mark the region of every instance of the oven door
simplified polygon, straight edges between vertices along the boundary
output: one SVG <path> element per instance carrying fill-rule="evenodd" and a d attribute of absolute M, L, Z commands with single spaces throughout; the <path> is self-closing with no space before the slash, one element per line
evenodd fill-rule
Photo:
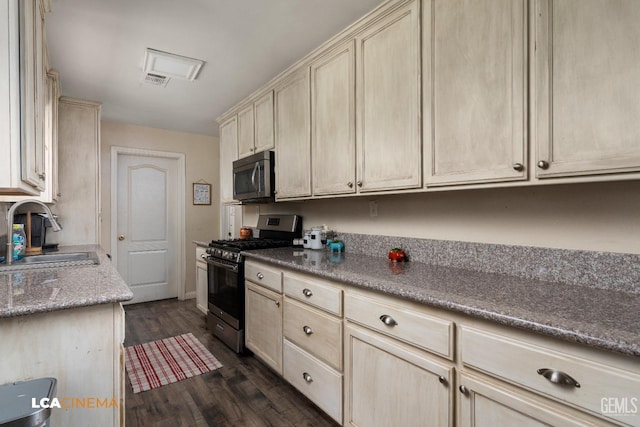
<path fill-rule="evenodd" d="M 229 261 L 207 258 L 208 292 L 208 307 L 210 312 L 214 315 L 220 318 L 231 326 L 236 329 L 242 329 L 244 318 L 244 271 L 242 263 L 236 263 Z"/>

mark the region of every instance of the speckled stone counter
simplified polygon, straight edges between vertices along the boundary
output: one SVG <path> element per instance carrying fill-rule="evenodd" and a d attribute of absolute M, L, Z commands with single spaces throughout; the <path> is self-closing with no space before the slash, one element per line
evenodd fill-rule
<path fill-rule="evenodd" d="M 0 270 L 0 318 L 11 317 L 78 307 L 126 301 L 132 299 L 133 295 L 104 251 L 98 245 L 73 245 L 61 247 L 57 253 L 95 251 L 99 257 L 100 265 L 72 266 L 31 269 L 9 272 Z"/>
<path fill-rule="evenodd" d="M 242 252 L 249 258 L 267 262 L 286 268 L 312 274 L 361 288 L 368 289 L 510 326 L 522 328 L 567 340 L 634 356 L 640 357 L 640 294 L 540 280 L 495 273 L 490 273 L 418 262 L 393 263 L 383 258 L 360 254 L 332 254 L 326 250 L 318 251 L 288 248 L 281 248 Z"/>

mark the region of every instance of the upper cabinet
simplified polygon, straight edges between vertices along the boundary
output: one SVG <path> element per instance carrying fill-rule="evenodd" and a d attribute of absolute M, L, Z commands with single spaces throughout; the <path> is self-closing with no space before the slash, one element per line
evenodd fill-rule
<path fill-rule="evenodd" d="M 535 66 L 532 71 L 535 88 L 536 104 L 533 126 L 535 133 L 535 168 L 537 177 L 542 178 L 563 176 L 640 171 L 640 99 L 638 93 L 640 79 L 640 1 L 612 0 L 604 2 L 596 0 L 537 1 L 533 13 L 535 17 Z"/>
<path fill-rule="evenodd" d="M 238 111 L 238 158 L 242 158 L 262 151 L 269 150 L 274 148 L 274 124 L 273 101 L 273 91 L 269 91 L 254 102 Z"/>
<path fill-rule="evenodd" d="M 233 184 L 232 165 L 233 161 L 237 160 L 238 138 L 238 117 L 235 115 L 223 122 L 220 126 L 220 137 L 219 141 L 220 153 L 220 187 L 221 203 L 233 202 Z"/>
<path fill-rule="evenodd" d="M 359 192 L 403 189 L 420 187 L 422 182 L 421 163 L 420 110 L 420 3 L 416 0 L 412 0 L 389 14 L 375 21 L 356 37 L 357 138 L 358 154 L 357 186 Z"/>
<path fill-rule="evenodd" d="M 527 124 L 526 120 L 527 12 L 524 0 L 437 0 L 425 3 L 423 14 L 423 74 L 424 78 L 423 107 L 425 163 L 425 178 L 427 185 L 516 180 L 525 179 Z"/>
<path fill-rule="evenodd" d="M 313 195 L 324 195 L 348 193 L 355 193 L 356 157 L 355 124 L 355 64 L 354 41 L 351 40 L 324 54 L 311 64 L 311 126 Z"/>
<path fill-rule="evenodd" d="M 311 196 L 310 116 L 309 68 L 305 67 L 290 76 L 275 91 L 275 117 L 276 151 L 275 165 L 276 171 L 276 200 Z"/>
<path fill-rule="evenodd" d="M 2 3 L 0 7 L 0 20 L 2 27 L 0 34 L 0 57 L 5 58 L 0 64 L 0 137 L 3 141 L 0 145 L 0 194 L 16 194 L 37 195 L 45 189 L 46 172 L 45 167 L 45 136 L 46 128 L 45 111 L 48 94 L 46 68 L 46 55 L 44 17 L 48 7 L 48 2 L 41 0 L 11 0 Z"/>

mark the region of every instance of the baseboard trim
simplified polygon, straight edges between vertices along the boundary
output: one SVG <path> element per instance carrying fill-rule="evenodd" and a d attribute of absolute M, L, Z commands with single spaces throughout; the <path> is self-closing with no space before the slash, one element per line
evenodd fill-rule
<path fill-rule="evenodd" d="M 196 291 L 191 291 L 193 292 L 185 292 L 184 297 L 185 300 L 192 299 L 196 298 Z"/>

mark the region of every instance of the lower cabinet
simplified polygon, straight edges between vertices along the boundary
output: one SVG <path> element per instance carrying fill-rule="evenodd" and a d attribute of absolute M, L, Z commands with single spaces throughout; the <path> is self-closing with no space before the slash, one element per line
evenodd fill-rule
<path fill-rule="evenodd" d="M 277 372 L 282 375 L 282 329 L 283 325 L 282 304 L 282 295 L 248 281 L 245 281 L 245 346 L 252 351 L 265 363 Z"/>
<path fill-rule="evenodd" d="M 196 305 L 199 310 L 206 314 L 208 310 L 208 306 L 207 302 L 208 296 L 208 286 L 207 263 L 203 261 L 202 255 L 206 255 L 206 250 L 204 247 L 196 246 Z"/>
<path fill-rule="evenodd" d="M 438 361 L 427 353 L 404 344 L 398 341 L 354 325 L 348 324 L 345 328 L 345 425 L 354 426 L 452 426 L 453 391 L 451 385 L 453 368 Z"/>
<path fill-rule="evenodd" d="M 516 426 L 520 427 L 549 426 L 577 426 L 602 425 L 602 421 L 587 416 L 536 397 L 524 392 L 489 379 L 481 379 L 471 375 L 461 374 L 460 379 L 459 419 L 458 426 L 463 427 L 509 427 Z"/>

